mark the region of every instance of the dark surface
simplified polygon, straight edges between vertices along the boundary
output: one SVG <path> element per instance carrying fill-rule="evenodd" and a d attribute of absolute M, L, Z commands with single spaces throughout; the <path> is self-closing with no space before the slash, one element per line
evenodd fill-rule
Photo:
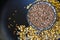
<path fill-rule="evenodd" d="M 3 8 L 7 1 L 8 0 L 0 0 L 0 17 L 1 19 L 1 14 L 3 13 L 1 13 Z"/>
<path fill-rule="evenodd" d="M 5 40 L 17 40 L 17 36 L 15 35 L 13 35 L 14 28 L 17 27 L 14 25 L 19 24 L 20 25 L 24 25 L 28 26 L 27 19 L 26 20 L 26 15 L 28 10 L 25 8 L 23 7 L 25 7 L 29 4 L 35 1 L 33 0 L 7 0 L 9 1 L 5 0 L 1 0 L 1 4 L 0 8 L 1 12 L 0 11 L 1 15 L 0 14 L 1 18 L 1 21 L 0 19 L 1 24 L 1 28 L 2 32 L 1 31 L 2 36 L 1 34 L 1 38 L 3 38 L 2 34 L 3 35 L 2 33 L 5 33 L 3 34 L 6 36 L 4 36 L 5 39 L 2 39 L 0 40 L 4 40 L 7 39 Z M 13 24 L 13 27 L 10 29 L 9 30 L 8 25 L 9 23 Z M 12 12 L 13 14 L 16 9 L 17 11 L 17 13 L 15 13 L 15 16 L 12 16 Z M 13 19 L 9 21 L 8 18 L 11 17 Z M 14 23 L 11 21 L 16 20 L 16 22 Z"/>
<path fill-rule="evenodd" d="M 60 40 L 60 38 L 58 39 L 59 40 Z"/>

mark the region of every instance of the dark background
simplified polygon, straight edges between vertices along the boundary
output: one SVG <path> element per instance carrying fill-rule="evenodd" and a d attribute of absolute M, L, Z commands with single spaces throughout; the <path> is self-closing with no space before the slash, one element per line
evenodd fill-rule
<path fill-rule="evenodd" d="M 1 17 L 1 12 L 4 6 L 8 0 L 0 0 L 0 19 Z"/>
<path fill-rule="evenodd" d="M 8 0 L 0 0 L 0 23 L 1 21 L 1 19 L 2 13 L 1 13 L 3 8 L 7 1 Z M 0 40 L 6 40 L 4 36 L 6 35 L 3 35 L 1 28 L 2 30 L 1 25 L 1 23 L 0 24 Z"/>
<path fill-rule="evenodd" d="M 14 18 L 13 15 L 12 17 L 12 11 L 13 13 L 15 9 L 18 10 L 18 11 L 15 16 L 16 18 L 16 22 L 17 24 L 21 25 L 25 25 L 28 26 L 27 19 L 26 20 L 27 9 L 23 8 L 25 7 L 29 4 L 35 1 L 33 0 L 0 0 L 0 22 L 1 24 L 0 25 L 2 25 L 0 29 L 1 29 L 0 32 L 0 40 L 13 40 L 17 40 L 16 35 L 12 35 L 14 34 L 12 33 L 15 27 L 16 26 L 12 27 L 14 28 L 8 29 L 7 25 L 10 23 L 11 23 L 14 25 L 16 24 L 14 22 L 13 24 L 12 22 Z M 7 17 L 9 17 L 13 18 L 11 21 L 6 20 L 9 18 Z M 10 30 L 10 31 L 9 32 L 9 30 Z M 9 39 L 8 38 L 9 36 Z"/>

